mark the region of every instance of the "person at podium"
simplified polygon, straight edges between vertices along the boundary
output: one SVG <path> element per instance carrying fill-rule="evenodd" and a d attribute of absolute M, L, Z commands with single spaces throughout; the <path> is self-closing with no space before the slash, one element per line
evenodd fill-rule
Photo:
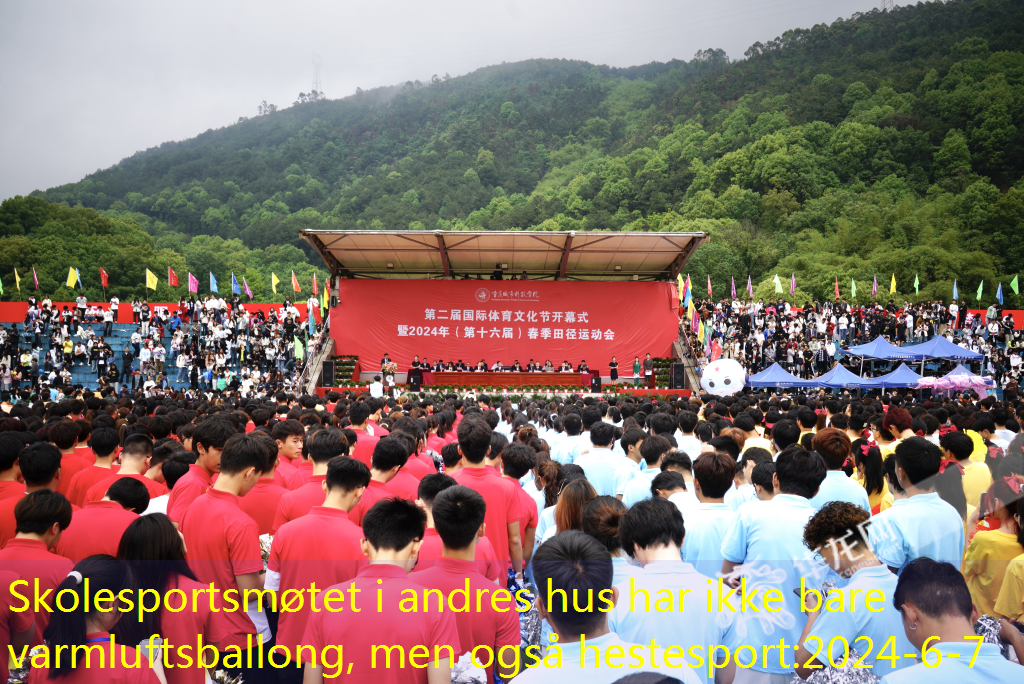
<path fill-rule="evenodd" d="M 390 360 L 388 353 L 385 353 L 383 358 L 381 360 L 381 368 L 382 372 L 384 371 L 384 367 L 386 364 L 391 362 L 391 358 Z"/>
<path fill-rule="evenodd" d="M 410 385 L 418 386 L 422 384 L 422 368 L 423 366 L 418 355 L 416 355 L 410 366 L 410 371 L 408 375 L 408 381 Z"/>

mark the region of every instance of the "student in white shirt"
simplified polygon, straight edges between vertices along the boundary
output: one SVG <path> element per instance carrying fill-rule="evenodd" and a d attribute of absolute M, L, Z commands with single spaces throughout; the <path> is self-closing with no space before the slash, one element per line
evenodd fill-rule
<path fill-rule="evenodd" d="M 575 464 L 580 466 L 584 471 L 588 480 L 593 485 L 598 496 L 614 496 L 616 492 L 616 467 L 623 457 L 613 455 L 610 446 L 614 437 L 615 429 L 612 425 L 599 420 L 591 426 L 590 435 L 591 448 L 586 452 L 576 457 Z"/>
<path fill-rule="evenodd" d="M 700 440 L 695 436 L 694 431 L 698 423 L 698 416 L 694 413 L 690 411 L 684 411 L 679 414 L 678 421 L 678 429 L 675 434 L 678 450 L 689 455 L 693 459 L 700 453 L 702 444 Z"/>
<path fill-rule="evenodd" d="M 564 416 L 562 423 L 567 436 L 552 447 L 550 455 L 552 459 L 564 465 L 573 463 L 589 444 L 588 436 L 581 434 L 583 426 L 581 417 L 573 412 Z"/>
<path fill-rule="evenodd" d="M 694 482 L 694 491 L 699 503 L 683 511 L 687 529 L 681 551 L 683 560 L 693 565 L 698 572 L 709 577 L 717 577 L 722 565 L 721 545 L 726 533 L 731 526 L 736 513 L 724 500 L 724 495 L 732 484 L 736 469 L 735 461 L 728 455 L 717 453 L 706 453 L 699 456 L 693 464 Z M 677 500 L 673 497 L 669 500 L 678 505 Z"/>
<path fill-rule="evenodd" d="M 372 382 L 369 387 L 371 397 L 382 398 L 384 393 L 383 386 L 381 379 L 379 375 L 375 375 Z"/>
<path fill-rule="evenodd" d="M 638 502 L 651 497 L 651 484 L 654 478 L 661 472 L 660 465 L 671 448 L 669 441 L 661 435 L 652 435 L 643 440 L 640 451 L 646 465 L 646 469 L 635 475 L 633 479 L 625 485 L 623 492 L 623 502 L 628 508 Z"/>
<path fill-rule="evenodd" d="M 646 467 L 639 450 L 647 434 L 646 432 L 637 428 L 632 428 L 625 431 L 619 441 L 619 446 L 626 456 L 620 458 L 615 468 L 615 496 L 621 501 L 626 484 L 642 471 Z"/>

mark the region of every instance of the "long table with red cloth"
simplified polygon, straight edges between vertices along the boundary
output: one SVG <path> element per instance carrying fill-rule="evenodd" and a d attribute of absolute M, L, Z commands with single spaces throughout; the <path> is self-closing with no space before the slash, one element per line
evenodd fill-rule
<path fill-rule="evenodd" d="M 592 375 L 573 372 L 475 372 L 464 371 L 460 372 L 448 372 L 428 371 L 423 373 L 423 386 L 433 385 L 471 387 L 508 387 L 531 386 L 576 386 L 583 385 L 589 387 Z"/>

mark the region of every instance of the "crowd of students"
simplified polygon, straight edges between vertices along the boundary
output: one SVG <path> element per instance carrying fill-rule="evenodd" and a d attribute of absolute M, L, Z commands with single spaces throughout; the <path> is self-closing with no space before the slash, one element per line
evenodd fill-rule
<path fill-rule="evenodd" d="M 837 350 L 869 342 L 881 336 L 897 346 L 922 343 L 937 335 L 944 335 L 952 342 L 985 356 L 982 371 L 1002 388 L 1009 388 L 1016 398 L 1022 371 L 1021 356 L 1024 346 L 1024 331 L 1015 330 L 1012 316 L 993 305 L 982 315 L 975 315 L 964 301 L 946 306 L 941 300 L 898 304 L 892 300 L 872 305 L 851 305 L 844 299 L 837 302 L 813 302 L 802 307 L 792 306 L 783 300 L 747 301 L 733 299 L 716 302 L 709 300 L 695 301 L 695 308 L 723 358 L 737 359 L 752 375 L 777 363 L 798 377 L 811 378 L 826 372 L 836 361 L 850 358 L 837 356 Z M 696 341 L 690 319 L 680 323 L 690 339 L 691 347 L 699 358 L 706 358 L 707 346 Z M 858 376 L 860 368 L 851 368 Z"/>
<path fill-rule="evenodd" d="M 224 682 L 240 675 L 244 684 L 340 681 L 437 684 L 444 682 L 729 683 L 790 681 L 1015 682 L 1024 652 L 1024 535 L 1017 506 L 1024 494 L 1024 407 L 987 399 L 917 403 L 911 395 L 850 396 L 747 394 L 662 401 L 628 397 L 613 405 L 591 398 L 514 404 L 481 396 L 375 398 L 354 393 L 192 401 L 153 397 L 119 398 L 84 393 L 53 403 L 3 405 L 0 420 L 0 647 L 28 672 L 28 683 L 118 681 L 201 684 L 206 675 L 195 663 L 197 636 L 219 656 Z M 123 651 L 105 668 L 69 664 L 71 648 L 110 644 L 112 634 Z M 17 609 L 19 579 L 72 609 Z M 119 610 L 115 596 L 139 599 L 154 611 Z M 18 658 L 28 646 L 45 647 L 28 660 Z"/>

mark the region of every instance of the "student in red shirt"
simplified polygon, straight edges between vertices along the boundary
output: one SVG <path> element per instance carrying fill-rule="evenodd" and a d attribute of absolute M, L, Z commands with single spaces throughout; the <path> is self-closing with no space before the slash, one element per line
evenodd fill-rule
<path fill-rule="evenodd" d="M 337 456 L 345 456 L 348 452 L 348 442 L 340 429 L 331 428 L 314 431 L 309 437 L 304 446 L 313 469 L 303 486 L 282 496 L 278 505 L 272 528 L 274 533 L 284 524 L 307 514 L 312 507 L 322 505 L 325 497 L 322 484 L 326 478 L 328 463 Z"/>
<path fill-rule="evenodd" d="M 275 535 L 271 549 L 265 586 L 280 595 L 289 590 L 307 591 L 312 586 L 322 589 L 351 580 L 367 561 L 361 549 L 362 530 L 348 518 L 348 512 L 356 506 L 370 479 L 369 469 L 359 461 L 342 456 L 331 459 L 323 486 L 326 496 L 322 506 L 314 506 L 308 514 L 283 525 Z M 300 643 L 310 611 L 309 602 L 304 602 L 300 610 L 294 612 L 284 611 L 280 613 L 276 643 L 287 647 L 293 656 Z M 301 679 L 301 669 L 290 667 L 279 671 L 284 678 L 297 681 Z"/>
<path fill-rule="evenodd" d="M 75 424 L 79 429 L 78 445 L 75 449 L 76 455 L 91 466 L 95 461 L 96 456 L 88 445 L 91 438 L 92 428 L 92 424 L 87 420 L 83 418 L 74 419 Z M 103 427 L 100 424 L 96 427 Z"/>
<path fill-rule="evenodd" d="M 23 450 L 19 458 L 19 464 L 25 483 L 22 496 L 0 500 L 0 549 L 16 535 L 15 507 L 25 496 L 39 490 L 47 490 L 56 491 L 62 474 L 61 467 L 62 458 L 58 449 L 50 443 L 39 442 Z"/>
<path fill-rule="evenodd" d="M 349 410 L 350 428 L 357 434 L 357 442 L 351 456 L 372 468 L 372 456 L 375 446 L 381 437 L 375 435 L 371 436 L 366 431 L 369 417 L 372 411 L 365 401 L 360 401 L 352 405 Z"/>
<path fill-rule="evenodd" d="M 290 490 L 295 490 L 305 484 L 305 475 L 299 471 L 305 433 L 303 426 L 297 420 L 283 420 L 274 425 L 272 435 L 277 445 L 278 450 L 277 455 L 280 461 L 275 480 L 276 484 Z"/>
<path fill-rule="evenodd" d="M 366 403 L 371 412 L 367 425 L 367 433 L 378 438 L 389 436 L 390 431 L 380 426 L 380 422 L 382 417 L 385 406 L 385 401 L 381 398 L 371 397 L 366 399 Z"/>
<path fill-rule="evenodd" d="M 460 424 L 458 430 L 458 446 L 462 459 L 463 467 L 451 476 L 459 483 L 467 486 L 481 494 L 488 503 L 486 532 L 500 561 L 511 561 L 518 578 L 522 576 L 522 549 L 519 530 L 519 508 L 515 493 L 511 490 L 508 481 L 495 474 L 492 468 L 485 465 L 484 460 L 490 449 L 491 429 L 485 421 L 467 416 Z"/>
<path fill-rule="evenodd" d="M 233 426 L 226 420 L 213 417 L 205 420 L 197 427 L 192 438 L 193 450 L 197 455 L 197 462 L 189 467 L 189 472 L 175 483 L 168 503 L 167 514 L 174 523 L 180 526 L 183 517 L 190 504 L 208 490 L 213 475 L 219 472 L 221 453 L 226 443 L 236 432 Z"/>
<path fill-rule="evenodd" d="M 17 611 L 12 610 L 14 598 L 11 592 L 12 583 L 19 581 L 21 577 L 16 573 L 0 569 L 0 653 L 11 654 L 18 658 L 24 657 L 27 653 L 35 633 L 34 624 L 34 616 L 31 610 Z M 9 676 L 8 663 L 10 658 L 0 658 L 0 682 L 7 682 Z"/>
<path fill-rule="evenodd" d="M 263 590 L 263 568 L 257 523 L 239 508 L 238 498 L 246 495 L 255 485 L 261 473 L 268 468 L 268 454 L 262 440 L 252 435 L 237 434 L 226 441 L 218 460 L 220 473 L 212 488 L 190 503 L 181 523 L 190 566 L 201 583 L 208 586 L 213 583 L 218 591 L 214 597 L 214 609 L 223 610 L 227 606 L 222 593 L 231 590 L 238 592 L 237 600 L 241 602 L 245 590 Z M 241 674 L 245 682 L 258 681 L 259 673 L 245 668 L 246 658 L 251 654 L 253 663 L 257 663 L 258 655 L 247 650 L 247 635 L 257 644 L 257 634 L 265 644 L 272 639 L 266 615 L 258 606 L 252 605 L 246 611 L 226 610 L 223 614 L 228 623 L 220 643 L 221 656 L 228 658 L 225 669 L 232 677 Z M 231 665 L 239 653 L 241 657 L 238 667 Z M 196 442 L 202 437 L 197 429 Z M 181 485 L 180 479 L 172 492 Z"/>
<path fill-rule="evenodd" d="M 391 434 L 389 438 L 399 441 L 407 451 L 407 459 L 405 464 L 385 486 L 389 495 L 412 501 L 416 500 L 420 477 L 415 476 L 409 472 L 411 464 L 423 465 L 415 456 L 416 443 L 414 438 L 405 432 L 396 430 Z"/>
<path fill-rule="evenodd" d="M 92 431 L 89 442 L 89 447 L 95 456 L 95 462 L 87 468 L 77 473 L 72 477 L 67 496 L 72 503 L 80 507 L 84 505 L 87 492 L 94 485 L 109 478 L 119 470 L 120 465 L 114 465 L 114 461 L 118 454 L 120 438 L 115 429 L 102 427 Z"/>
<path fill-rule="evenodd" d="M 532 448 L 520 443 L 513 443 L 508 445 L 502 450 L 499 466 L 503 474 L 502 477 L 510 482 L 517 496 L 520 513 L 519 522 L 522 541 L 524 568 L 529 562 L 532 554 L 539 517 L 536 500 L 526 492 L 520 484 L 520 480 L 536 466 L 536 455 Z"/>
<path fill-rule="evenodd" d="M 412 574 L 409 579 L 431 589 L 439 589 L 446 597 L 454 590 L 469 590 L 471 596 L 485 596 L 488 600 L 480 602 L 480 610 L 455 613 L 460 645 L 465 653 L 479 646 L 487 646 L 496 655 L 490 667 L 486 668 L 488 683 L 494 680 L 494 662 L 499 664 L 499 674 L 507 681 L 517 674 L 516 668 L 505 668 L 500 662 L 517 662 L 520 637 L 519 621 L 514 599 L 507 589 L 499 586 L 479 573 L 475 555 L 475 548 L 484 531 L 484 522 L 487 506 L 481 495 L 465 486 L 455 485 L 440 492 L 433 501 L 433 520 L 442 543 L 442 554 L 432 567 Z M 504 610 L 495 609 L 495 594 L 502 596 L 496 605 L 503 606 Z"/>
<path fill-rule="evenodd" d="M 163 597 L 171 590 L 180 590 L 189 598 L 193 591 L 207 590 L 208 586 L 200 584 L 186 561 L 185 546 L 180 534 L 165 514 L 153 514 L 139 517 L 127 528 L 121 538 L 117 554 L 132 570 L 140 591 L 153 590 Z M 141 623 L 136 622 L 138 613 L 129 613 L 122 619 L 131 622 L 130 626 L 122 622 L 121 629 L 129 632 L 132 644 L 158 633 L 170 645 L 192 644 L 191 650 L 183 652 L 193 658 L 192 664 L 179 657 L 177 648 L 166 650 L 168 667 L 163 670 L 168 684 L 204 684 L 205 670 L 195 665 L 194 658 L 197 635 L 202 635 L 203 642 L 217 648 L 226 624 L 222 613 L 212 611 L 209 601 L 197 601 L 194 611 L 191 605 L 184 611 L 170 611 L 161 600 L 161 609 L 154 613 L 145 613 Z M 170 605 L 177 607 L 174 596 Z"/>
<path fill-rule="evenodd" d="M 404 469 L 417 480 L 427 475 L 437 473 L 437 468 L 433 459 L 426 452 L 426 435 L 420 426 L 421 422 L 406 416 L 396 420 L 392 435 L 403 433 L 409 435 L 414 441 L 414 448 L 409 461 Z"/>
<path fill-rule="evenodd" d="M 269 468 L 260 477 L 255 487 L 245 496 L 239 499 L 239 507 L 257 522 L 260 535 L 273 533 L 274 518 L 281 499 L 289 491 L 275 483 L 275 470 L 279 463 L 277 442 L 268 434 L 263 432 L 247 433 L 252 434 L 264 444 L 268 451 Z"/>
<path fill-rule="evenodd" d="M 18 574 L 27 584 L 29 596 L 34 592 L 34 582 L 38 579 L 40 593 L 54 590 L 73 567 L 71 561 L 52 552 L 62 533 L 71 524 L 72 512 L 71 505 L 63 495 L 46 489 L 41 489 L 19 499 L 15 512 L 18 519 L 16 536 L 7 543 L 0 552 L 0 568 Z M 43 632 L 53 614 L 42 608 L 35 616 L 36 630 L 33 640 L 34 645 L 42 644 Z M 26 595 L 25 584 L 19 594 Z"/>
<path fill-rule="evenodd" d="M 24 442 L 15 433 L 9 432 L 0 433 L 0 500 L 22 496 L 25 491 L 25 484 L 20 480 L 21 476 L 19 464 L 19 456 L 24 447 Z"/>
<path fill-rule="evenodd" d="M 115 555 L 124 530 L 148 507 L 150 499 L 148 491 L 142 483 L 131 478 L 122 478 L 113 483 L 102 500 L 90 502 L 72 515 L 72 526 L 63 533 L 57 546 L 56 553 L 76 563 L 92 555 L 99 554 Z"/>
<path fill-rule="evenodd" d="M 90 466 L 90 462 L 77 455 L 75 449 L 78 445 L 78 440 L 80 433 L 78 426 L 71 420 L 63 420 L 50 426 L 47 430 L 48 440 L 58 448 L 62 455 L 61 469 L 62 477 L 57 490 L 66 496 L 73 477 L 76 473 Z"/>
<path fill-rule="evenodd" d="M 324 608 L 325 592 L 317 594 L 302 640 L 319 654 L 325 646 L 343 644 L 345 664 L 344 681 L 356 684 L 448 684 L 451 680 L 451 662 L 467 650 L 461 646 L 454 616 L 450 610 L 401 612 L 398 602 L 412 593 L 422 598 L 424 587 L 410 580 L 407 573 L 414 564 L 424 531 L 425 515 L 415 504 L 399 499 L 386 499 L 375 504 L 365 516 L 361 548 L 370 563 L 360 569 L 355 579 L 332 587 L 344 595 L 346 611 L 333 613 Z M 376 668 L 371 667 L 372 645 L 402 646 L 407 654 L 415 647 L 424 647 L 432 657 L 437 646 L 442 655 L 435 666 L 433 656 L 426 668 L 413 667 L 407 657 L 402 668 L 392 652 L 390 666 L 382 667 L 379 654 Z M 310 662 L 305 665 L 305 684 L 324 683 L 326 676 L 335 676 L 341 672 L 326 671 L 321 661 L 314 667 Z M 360 612 L 357 619 L 350 613 L 350 600 Z"/>
<path fill-rule="evenodd" d="M 424 478 L 419 482 L 417 503 L 427 514 L 427 525 L 415 568 L 418 572 L 432 566 L 442 555 L 442 542 L 434 523 L 432 515 L 432 507 L 437 494 L 459 484 L 451 477 L 444 474 L 433 474 Z M 491 581 L 496 582 L 505 575 L 505 566 L 497 560 L 492 546 L 488 538 L 484 535 L 476 545 L 474 559 L 477 564 L 477 571 Z"/>
<path fill-rule="evenodd" d="M 77 595 L 77 602 L 65 594 L 65 601 L 82 607 L 89 605 L 89 612 L 84 612 L 84 608 L 71 612 L 55 610 L 44 633 L 47 646 L 50 650 L 49 667 L 33 667 L 28 678 L 28 684 L 49 684 L 55 682 L 66 684 L 90 684 L 94 682 L 119 682 L 134 684 L 156 684 L 160 682 L 147 657 L 136 649 L 134 644 L 117 644 L 115 653 L 111 653 L 110 632 L 124 614 L 117 609 L 117 598 L 105 599 L 96 596 L 101 592 L 113 597 L 126 590 L 131 591 L 135 589 L 131 572 L 125 564 L 113 558 L 100 556 L 84 560 L 64 577 L 57 588 L 57 592 L 69 592 Z M 68 654 L 77 647 L 87 647 L 91 652 L 92 660 L 89 667 L 85 666 L 83 654 L 79 653 L 76 665 Z M 96 650 L 102 651 L 106 661 L 102 668 Z M 90 598 L 86 599 L 86 579 Z M 55 654 L 59 652 L 63 656 L 58 661 Z"/>
<path fill-rule="evenodd" d="M 152 499 L 166 493 L 166 487 L 145 475 L 150 469 L 153 452 L 152 442 L 147 435 L 135 434 L 126 438 L 120 454 L 121 465 L 119 470 L 94 485 L 87 490 L 84 499 L 86 503 L 101 500 L 113 483 L 119 479 L 126 478 L 134 479 L 145 485 Z"/>
<path fill-rule="evenodd" d="M 375 446 L 372 457 L 371 478 L 359 504 L 348 515 L 356 525 L 361 525 L 363 518 L 367 512 L 377 501 L 387 498 L 391 495 L 387 488 L 387 484 L 393 479 L 408 460 L 407 450 L 400 440 L 390 437 L 379 439 Z"/>

